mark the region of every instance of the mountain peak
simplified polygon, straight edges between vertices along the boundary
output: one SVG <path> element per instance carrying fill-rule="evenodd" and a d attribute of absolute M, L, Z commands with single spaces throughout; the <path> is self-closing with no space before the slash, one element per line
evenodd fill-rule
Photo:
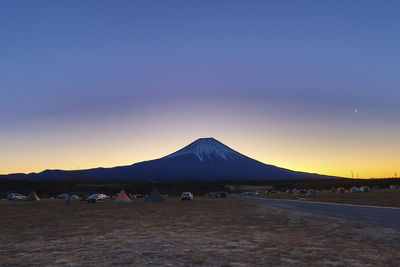
<path fill-rule="evenodd" d="M 206 138 L 200 138 L 178 151 L 165 157 L 166 158 L 171 158 L 181 156 L 193 155 L 201 161 L 208 159 L 214 159 L 216 158 L 224 160 L 233 160 L 238 157 L 243 157 L 242 155 L 215 139 L 211 137 Z"/>
<path fill-rule="evenodd" d="M 200 138 L 188 145 L 196 144 L 200 145 L 201 144 L 220 144 L 224 145 L 223 144 L 214 138 L 212 137 L 208 137 L 204 138 Z"/>

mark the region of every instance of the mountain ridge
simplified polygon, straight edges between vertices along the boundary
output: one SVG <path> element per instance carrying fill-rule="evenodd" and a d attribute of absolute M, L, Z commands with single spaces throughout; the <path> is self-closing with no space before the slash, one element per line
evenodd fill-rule
<path fill-rule="evenodd" d="M 234 150 L 212 137 L 198 139 L 173 153 L 160 158 L 136 163 L 130 165 L 107 168 L 100 167 L 83 170 L 65 171 L 67 170 L 47 170 L 37 173 L 0 175 L 0 178 L 17 179 L 23 180 L 24 179 L 50 180 L 71 178 L 94 179 L 110 179 L 133 180 L 141 180 L 154 182 L 177 181 L 197 181 L 201 180 L 208 181 L 235 180 L 287 180 L 310 179 L 337 178 L 337 177 L 294 171 L 263 163 L 240 153 Z"/>

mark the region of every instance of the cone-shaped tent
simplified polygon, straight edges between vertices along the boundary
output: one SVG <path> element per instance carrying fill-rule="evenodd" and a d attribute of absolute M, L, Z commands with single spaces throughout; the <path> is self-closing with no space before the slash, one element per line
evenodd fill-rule
<path fill-rule="evenodd" d="M 145 198 L 144 202 L 161 202 L 166 200 L 161 196 L 161 195 L 157 188 L 153 188 L 153 189 L 146 199 Z"/>
<path fill-rule="evenodd" d="M 27 200 L 30 201 L 40 201 L 40 199 L 34 191 L 30 191 L 32 192 L 27 196 Z"/>
<path fill-rule="evenodd" d="M 118 196 L 115 201 L 116 202 L 123 202 L 127 203 L 132 201 L 131 200 L 125 192 L 126 191 L 122 190 L 121 191 L 118 195 Z"/>

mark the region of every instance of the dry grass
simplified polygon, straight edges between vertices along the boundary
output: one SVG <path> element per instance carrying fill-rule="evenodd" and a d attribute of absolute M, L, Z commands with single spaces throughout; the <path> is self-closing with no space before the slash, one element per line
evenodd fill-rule
<path fill-rule="evenodd" d="M 400 231 L 357 224 L 346 220 L 291 211 L 243 200 L 229 199 L 198 199 L 191 202 L 172 200 L 162 203 L 150 203 L 136 202 L 129 204 L 106 203 L 88 204 L 81 202 L 74 202 L 70 207 L 59 201 L 43 201 L 39 203 L 31 203 L 1 202 L 0 207 L 0 266 L 37 265 L 94 266 L 124 265 L 139 266 L 268 266 L 285 265 L 307 266 L 311 265 L 340 266 L 354 265 L 365 266 L 399 266 Z"/>
<path fill-rule="evenodd" d="M 339 194 L 335 192 L 322 191 L 316 193 L 315 197 L 309 198 L 305 198 L 305 194 L 298 195 L 294 194 L 289 194 L 285 192 L 277 193 L 278 194 L 261 195 L 261 197 L 271 198 L 276 199 L 289 199 L 293 200 L 297 199 L 302 200 L 325 202 L 334 203 L 355 204 L 360 205 L 381 206 L 392 207 L 400 207 L 400 190 L 381 189 L 376 191 L 359 193 L 353 193 Z"/>

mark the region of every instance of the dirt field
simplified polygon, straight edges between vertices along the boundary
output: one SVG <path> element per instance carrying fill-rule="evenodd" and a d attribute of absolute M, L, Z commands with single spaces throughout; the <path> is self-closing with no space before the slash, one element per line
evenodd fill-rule
<path fill-rule="evenodd" d="M 363 225 L 333 217 L 319 216 L 272 207 L 244 200 L 228 199 L 206 199 L 198 198 L 190 202 L 182 202 L 177 199 L 162 203 L 150 203 L 136 202 L 129 204 L 119 204 L 110 202 L 93 204 L 77 201 L 68 206 L 62 201 L 43 201 L 36 203 L 0 201 L 0 266 L 38 265 L 91 266 L 125 265 L 136 266 L 275 266 L 308 266 L 313 265 L 336 266 L 400 266 L 400 230 Z"/>
<path fill-rule="evenodd" d="M 339 194 L 335 192 L 321 191 L 323 192 L 316 192 L 315 197 L 310 198 L 306 198 L 304 194 L 296 195 L 298 194 L 289 194 L 285 192 L 274 194 L 267 194 L 269 195 L 262 194 L 257 197 L 263 197 L 277 199 L 301 200 L 308 201 L 314 201 L 334 203 L 354 204 L 361 205 L 381 206 L 392 207 L 400 207 L 400 190 L 380 189 L 382 190 L 371 191 L 373 192 L 351 193 Z"/>

